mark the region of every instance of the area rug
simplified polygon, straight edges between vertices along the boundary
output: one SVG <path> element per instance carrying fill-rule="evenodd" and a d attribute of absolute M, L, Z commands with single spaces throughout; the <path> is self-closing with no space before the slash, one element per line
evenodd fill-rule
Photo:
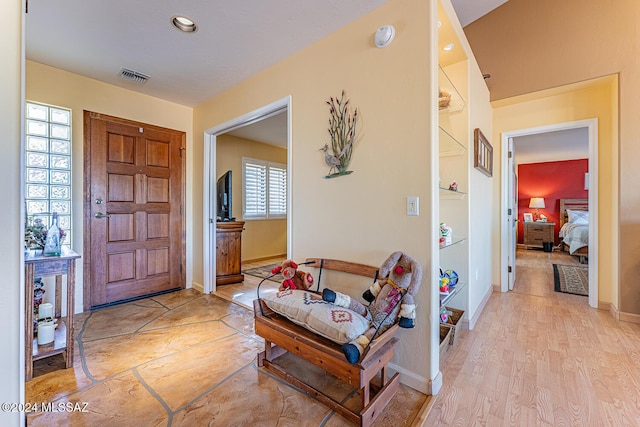
<path fill-rule="evenodd" d="M 553 264 L 554 272 L 555 291 L 560 292 L 579 295 L 588 296 L 588 266 L 566 265 Z"/>
<path fill-rule="evenodd" d="M 271 264 L 260 267 L 251 268 L 249 269 L 243 270 L 243 273 L 249 275 L 261 278 L 265 278 L 272 274 L 271 271 L 275 267 L 280 265 L 280 263 L 274 263 L 276 264 Z M 268 280 L 281 283 L 284 279 L 281 274 L 278 274 Z"/>

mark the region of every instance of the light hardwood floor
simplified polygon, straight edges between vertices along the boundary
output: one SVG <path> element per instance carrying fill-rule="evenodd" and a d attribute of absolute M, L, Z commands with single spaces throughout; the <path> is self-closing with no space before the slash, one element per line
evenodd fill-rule
<path fill-rule="evenodd" d="M 590 308 L 586 297 L 554 292 L 552 263 L 572 264 L 576 260 L 563 253 L 519 250 L 517 256 L 517 277 L 514 292 L 493 294 L 473 331 L 464 332 L 455 347 L 447 353 L 441 365 L 444 386 L 438 395 L 424 426 L 470 426 L 475 425 L 500 426 L 640 426 L 640 325 L 616 321 L 609 312 Z"/>

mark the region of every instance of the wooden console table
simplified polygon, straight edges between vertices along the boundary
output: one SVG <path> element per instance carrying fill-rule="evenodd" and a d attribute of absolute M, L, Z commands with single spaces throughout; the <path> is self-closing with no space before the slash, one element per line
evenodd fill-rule
<path fill-rule="evenodd" d="M 241 235 L 245 221 L 236 221 L 232 222 L 216 222 L 216 284 L 220 285 L 241 282 L 244 280 L 244 276 L 241 272 Z"/>
<path fill-rule="evenodd" d="M 74 352 L 73 329 L 75 283 L 75 264 L 80 255 L 63 245 L 61 256 L 49 257 L 43 256 L 41 250 L 36 251 L 30 250 L 25 256 L 25 353 L 25 381 L 31 381 L 33 374 L 33 361 L 62 353 L 66 362 L 66 368 L 73 367 Z M 55 316 L 58 321 L 58 325 L 56 329 L 54 342 L 39 346 L 34 336 L 34 278 L 55 276 Z M 65 318 L 61 318 L 62 284 L 62 274 L 67 276 L 66 285 L 67 304 Z"/>

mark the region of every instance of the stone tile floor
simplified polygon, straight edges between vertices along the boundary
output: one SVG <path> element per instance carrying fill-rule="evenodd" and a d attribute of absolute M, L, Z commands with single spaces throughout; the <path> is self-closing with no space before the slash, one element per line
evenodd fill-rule
<path fill-rule="evenodd" d="M 37 361 L 34 367 L 34 379 L 26 384 L 26 402 L 86 402 L 86 412 L 35 412 L 27 415 L 27 425 L 32 426 L 198 426 L 205 425 L 228 426 L 335 426 L 350 425 L 347 421 L 304 393 L 256 366 L 256 355 L 263 347 L 263 340 L 254 334 L 252 311 L 214 295 L 206 295 L 190 289 L 76 315 L 75 320 L 76 350 L 74 367 L 66 370 L 61 356 Z M 281 363 L 312 381 L 315 386 L 357 409 L 360 400 L 358 391 L 313 366 L 293 356 L 285 356 Z M 378 426 L 398 426 L 413 425 L 428 397 L 402 385 L 400 390 L 374 424 Z"/>

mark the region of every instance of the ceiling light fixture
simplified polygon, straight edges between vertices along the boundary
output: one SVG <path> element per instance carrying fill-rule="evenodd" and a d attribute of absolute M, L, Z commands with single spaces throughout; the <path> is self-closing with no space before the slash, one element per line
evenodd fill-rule
<path fill-rule="evenodd" d="M 375 34 L 375 43 L 378 48 L 383 48 L 387 46 L 391 43 L 395 36 L 395 28 L 391 25 L 384 25 L 377 30 Z"/>
<path fill-rule="evenodd" d="M 452 43 L 450 43 L 446 45 L 443 48 L 444 51 L 449 51 L 454 50 L 452 49 L 456 46 Z"/>
<path fill-rule="evenodd" d="M 187 17 L 183 16 L 174 16 L 171 20 L 172 25 L 179 30 L 186 33 L 190 33 L 197 32 L 198 28 L 194 21 Z"/>

